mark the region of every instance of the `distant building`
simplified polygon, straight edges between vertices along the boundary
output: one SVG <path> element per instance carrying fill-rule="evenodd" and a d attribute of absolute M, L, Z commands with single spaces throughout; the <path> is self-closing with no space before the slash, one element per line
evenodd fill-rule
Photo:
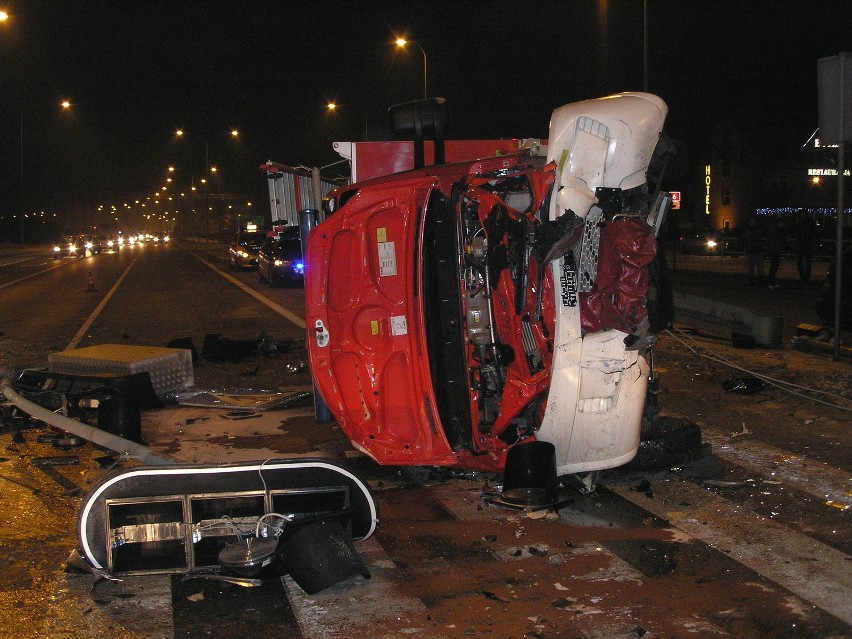
<path fill-rule="evenodd" d="M 768 149 L 744 140 L 740 130 L 733 126 L 718 126 L 712 132 L 709 144 L 703 149 L 689 149 L 693 160 L 681 200 L 681 207 L 677 214 L 680 228 L 734 229 L 744 226 L 751 215 L 791 216 L 803 211 L 823 225 L 833 218 L 837 202 L 837 149 L 823 147 L 816 136 L 804 147 L 794 148 Z M 846 200 L 847 226 L 852 220 L 852 192 Z M 844 174 L 848 177 L 851 173 L 847 167 Z"/>

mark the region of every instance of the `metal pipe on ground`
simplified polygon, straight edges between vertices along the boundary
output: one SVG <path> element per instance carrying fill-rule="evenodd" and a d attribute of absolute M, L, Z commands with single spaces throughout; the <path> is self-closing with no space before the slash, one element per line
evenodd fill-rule
<path fill-rule="evenodd" d="M 149 448 L 79 421 L 54 412 L 28 400 L 15 391 L 5 378 L 0 389 L 5 397 L 18 408 L 36 419 L 43 421 L 49 425 L 71 433 L 98 445 L 128 457 L 136 459 L 148 465 L 172 465 L 178 463 L 171 458 L 159 456 Z"/>

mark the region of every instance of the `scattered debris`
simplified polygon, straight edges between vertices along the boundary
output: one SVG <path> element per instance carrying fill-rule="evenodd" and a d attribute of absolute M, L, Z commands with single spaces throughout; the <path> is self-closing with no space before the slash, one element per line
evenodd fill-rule
<path fill-rule="evenodd" d="M 258 418 L 262 416 L 261 414 L 251 410 L 236 410 L 223 414 L 221 414 L 220 417 L 225 419 L 232 420 L 243 420 L 247 419 Z"/>
<path fill-rule="evenodd" d="M 642 478 L 633 488 L 634 491 L 644 493 L 647 498 L 653 498 L 653 494 L 650 482 L 647 478 Z"/>
<path fill-rule="evenodd" d="M 285 365 L 285 371 L 290 374 L 297 374 L 302 372 L 306 370 L 307 366 L 307 362 L 300 360 L 296 362 L 290 362 Z"/>
<path fill-rule="evenodd" d="M 31 459 L 31 465 L 42 468 L 61 466 L 77 465 L 81 462 L 78 456 L 74 455 L 75 456 L 38 457 Z"/>
<path fill-rule="evenodd" d="M 504 603 L 509 603 L 509 599 L 499 595 L 490 591 L 484 591 L 484 590 L 480 592 L 484 596 L 489 599 L 497 601 Z"/>
<path fill-rule="evenodd" d="M 749 485 L 749 481 L 727 481 L 712 479 L 706 479 L 701 482 L 705 485 L 713 487 L 740 487 L 744 486 Z"/>
<path fill-rule="evenodd" d="M 850 504 L 845 503 L 832 500 L 825 501 L 825 505 L 836 508 L 843 511 L 850 509 Z"/>
<path fill-rule="evenodd" d="M 835 349 L 834 339 L 827 335 L 827 342 L 820 339 L 808 337 L 803 335 L 792 338 L 791 343 L 798 350 L 809 352 L 817 352 L 833 356 Z M 852 358 L 852 348 L 841 344 L 837 349 L 841 358 Z"/>
<path fill-rule="evenodd" d="M 730 436 L 731 439 L 745 438 L 749 437 L 753 434 L 752 431 L 747 428 L 743 422 L 742 424 L 742 430 L 738 432 L 732 432 Z"/>
<path fill-rule="evenodd" d="M 745 376 L 726 381 L 722 384 L 725 391 L 744 395 L 754 393 L 759 391 L 765 389 L 766 385 L 764 381 L 758 378 L 751 376 Z"/>
<path fill-rule="evenodd" d="M 204 340 L 201 357 L 209 361 L 240 361 L 249 357 L 257 353 L 260 339 L 241 339 L 235 340 L 222 337 L 221 334 L 206 334 Z"/>
<path fill-rule="evenodd" d="M 194 388 L 174 393 L 173 398 L 179 405 L 203 408 L 223 408 L 264 410 L 285 409 L 305 405 L 306 401 L 314 399 L 312 393 L 305 391 L 301 391 L 286 393 L 275 391 L 233 387 L 207 390 Z"/>
<path fill-rule="evenodd" d="M 187 581 L 193 579 L 213 580 L 242 587 L 258 587 L 264 585 L 264 581 L 261 579 L 245 577 L 238 577 L 226 575 L 220 571 L 195 571 L 182 576 L 181 581 Z"/>
<path fill-rule="evenodd" d="M 53 439 L 51 443 L 56 448 L 66 450 L 70 448 L 83 446 L 87 442 L 81 437 L 73 435 L 63 435 Z"/>
<path fill-rule="evenodd" d="M 177 338 L 170 341 L 166 346 L 169 348 L 176 348 L 188 350 L 191 352 L 192 360 L 193 363 L 197 362 L 198 358 L 198 353 L 191 337 L 186 337 L 182 338 Z"/>

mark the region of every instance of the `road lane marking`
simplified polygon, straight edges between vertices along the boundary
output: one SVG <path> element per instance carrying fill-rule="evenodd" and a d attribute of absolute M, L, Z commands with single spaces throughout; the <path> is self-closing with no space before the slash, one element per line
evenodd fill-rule
<path fill-rule="evenodd" d="M 342 639 L 351 636 L 354 629 L 364 630 L 381 627 L 390 619 L 395 619 L 403 625 L 409 622 L 409 614 L 421 619 L 426 613 L 426 606 L 420 599 L 405 595 L 396 586 L 393 575 L 397 570 L 397 566 L 375 538 L 375 536 L 355 544 L 371 574 L 369 582 L 357 575 L 313 595 L 308 595 L 289 576 L 281 577 L 302 637 L 321 637 L 329 639 Z M 416 636 L 421 635 L 423 629 L 412 626 L 394 631 Z"/>
<path fill-rule="evenodd" d="M 0 262 L 0 267 L 10 266 L 32 260 L 40 258 L 44 256 L 40 255 L 32 255 L 19 257 L 14 259 L 10 259 L 2 262 Z"/>
<path fill-rule="evenodd" d="M 76 348 L 98 316 L 121 284 L 123 280 L 140 256 L 137 254 L 121 275 L 110 290 L 104 297 L 71 340 L 64 350 L 72 350 Z"/>
<path fill-rule="evenodd" d="M 801 598 L 847 623 L 852 623 L 852 572 L 848 567 L 849 556 L 773 520 L 763 516 L 703 488 L 682 480 L 672 479 L 653 482 L 653 497 L 648 497 L 625 484 L 608 485 L 611 491 L 643 509 L 665 520 L 677 529 L 705 543 L 739 563 L 764 576 Z"/>
<path fill-rule="evenodd" d="M 822 500 L 832 500 L 839 503 L 846 503 L 850 501 L 849 493 L 852 488 L 852 480 L 849 473 L 820 462 L 816 462 L 790 452 L 753 439 L 744 439 L 734 442 L 728 437 L 703 428 L 702 437 L 705 442 L 711 444 L 713 454 L 732 463 L 762 474 L 769 478 L 781 481 L 800 491 Z"/>
<path fill-rule="evenodd" d="M 257 300 L 301 329 L 305 329 L 306 325 L 304 319 L 277 303 L 266 297 L 257 291 L 247 286 L 237 279 L 223 271 L 210 262 L 191 251 L 188 251 L 198 260 L 215 272 Z"/>
<path fill-rule="evenodd" d="M 60 267 L 65 264 L 61 263 L 50 267 L 44 270 L 33 273 L 13 281 L 0 285 L 0 290 L 38 276 Z"/>

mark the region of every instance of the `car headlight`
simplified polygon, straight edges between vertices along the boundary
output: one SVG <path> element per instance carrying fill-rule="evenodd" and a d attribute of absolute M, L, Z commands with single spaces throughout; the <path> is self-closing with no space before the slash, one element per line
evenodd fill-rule
<path fill-rule="evenodd" d="M 710 248 L 714 248 L 717 246 L 717 242 L 714 240 L 708 240 L 707 243 L 707 247 Z"/>
<path fill-rule="evenodd" d="M 61 248 L 58 246 L 54 246 L 53 249 L 56 253 L 57 252 L 61 251 Z"/>
<path fill-rule="evenodd" d="M 282 266 L 284 263 L 284 261 L 280 259 L 275 259 L 273 262 L 275 266 Z"/>
<path fill-rule="evenodd" d="M 247 258 L 249 254 L 246 251 L 240 250 L 238 253 L 241 257 L 246 258 Z"/>

